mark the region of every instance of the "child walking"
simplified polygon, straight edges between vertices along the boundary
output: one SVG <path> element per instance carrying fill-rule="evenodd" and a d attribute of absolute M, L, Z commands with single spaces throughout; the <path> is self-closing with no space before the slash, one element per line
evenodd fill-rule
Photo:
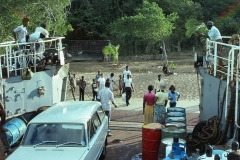
<path fill-rule="evenodd" d="M 95 98 L 97 101 L 97 85 L 95 81 L 95 79 L 91 80 L 93 81 L 92 84 L 92 91 L 93 97 L 92 101 L 95 101 Z"/>

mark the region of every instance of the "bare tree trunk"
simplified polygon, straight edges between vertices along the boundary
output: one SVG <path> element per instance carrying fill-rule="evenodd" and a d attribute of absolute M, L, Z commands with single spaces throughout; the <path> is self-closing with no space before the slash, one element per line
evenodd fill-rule
<path fill-rule="evenodd" d="M 181 50 L 181 43 L 182 42 L 178 41 L 178 44 L 177 49 L 179 53 Z"/>

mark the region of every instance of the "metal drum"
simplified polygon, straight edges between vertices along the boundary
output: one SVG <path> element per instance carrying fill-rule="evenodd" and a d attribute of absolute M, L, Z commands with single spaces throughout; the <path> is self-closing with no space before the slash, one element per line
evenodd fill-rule
<path fill-rule="evenodd" d="M 179 112 L 186 113 L 185 110 L 185 108 L 179 107 L 170 107 L 168 108 L 167 109 L 167 113 L 172 112 Z"/>
<path fill-rule="evenodd" d="M 165 126 L 168 127 L 174 127 L 174 126 L 180 129 L 186 129 L 186 124 L 185 123 L 173 122 L 168 122 L 170 123 L 166 123 Z"/>
<path fill-rule="evenodd" d="M 184 139 L 185 139 L 186 133 L 186 129 L 184 129 L 178 128 L 174 126 L 171 126 L 167 127 L 163 129 L 162 130 L 162 139 L 167 138 L 171 138 L 175 136 L 176 135 L 178 135 L 179 138 Z"/>
<path fill-rule="evenodd" d="M 159 156 L 160 154 L 162 158 L 164 158 L 168 156 L 168 155 L 171 151 L 172 150 L 173 138 L 165 138 L 161 140 L 161 142 L 159 152 Z M 182 139 L 179 138 L 179 143 L 186 144 L 186 141 Z"/>
<path fill-rule="evenodd" d="M 150 160 L 148 159 L 154 160 L 158 160 L 158 153 L 161 139 L 162 127 L 164 126 L 158 123 L 149 123 L 151 124 L 143 125 L 142 128 L 142 160 Z"/>
<path fill-rule="evenodd" d="M 168 112 L 167 115 L 169 117 L 186 117 L 186 114 L 182 112 Z"/>
<path fill-rule="evenodd" d="M 186 125 L 186 117 L 185 116 L 183 117 L 170 117 L 166 118 L 166 123 L 177 122 L 181 123 L 185 123 Z"/>
<path fill-rule="evenodd" d="M 11 146 L 17 142 L 22 136 L 25 133 L 26 129 L 26 125 L 23 120 L 22 120 L 19 118 L 14 118 L 4 124 L 4 128 L 8 129 L 8 131 L 6 133 L 8 141 L 10 145 Z"/>

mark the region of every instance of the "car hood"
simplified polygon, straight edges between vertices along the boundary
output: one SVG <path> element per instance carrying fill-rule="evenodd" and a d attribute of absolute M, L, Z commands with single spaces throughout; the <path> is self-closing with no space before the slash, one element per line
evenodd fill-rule
<path fill-rule="evenodd" d="M 7 159 L 8 160 L 44 160 L 64 160 L 68 159 L 75 160 L 80 160 L 83 154 L 84 155 L 86 153 L 87 147 L 61 147 L 57 148 L 53 147 L 34 147 L 36 148 L 30 147 L 23 147 L 21 146 L 11 154 Z"/>

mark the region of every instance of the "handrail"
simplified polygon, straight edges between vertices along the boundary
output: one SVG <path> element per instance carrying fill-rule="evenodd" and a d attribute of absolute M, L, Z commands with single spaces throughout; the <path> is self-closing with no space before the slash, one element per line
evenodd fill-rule
<path fill-rule="evenodd" d="M 236 75 L 234 73 L 234 68 L 235 50 L 236 50 L 240 51 L 240 46 L 233 45 L 220 42 L 212 41 L 208 39 L 207 38 L 206 45 L 206 49 L 207 49 L 206 53 L 206 57 L 212 56 L 213 60 L 213 76 L 216 77 L 218 71 L 219 72 L 225 74 L 227 78 L 226 81 L 227 84 L 226 89 L 226 93 L 228 93 L 229 89 L 229 82 L 233 80 L 235 75 L 238 79 L 239 72 L 238 69 Z M 217 45 L 223 45 L 221 46 L 232 48 L 229 50 L 228 57 L 229 58 L 226 58 L 218 56 L 217 51 Z M 217 65 L 217 59 L 222 59 L 227 61 L 227 67 L 228 65 L 227 72 L 228 73 L 225 73 L 220 70 L 218 70 Z M 227 95 L 225 98 L 225 118 L 227 117 L 228 97 Z M 229 36 L 222 36 L 222 38 L 232 38 Z M 238 66 L 239 66 L 238 61 L 240 61 L 239 59 L 239 55 L 238 54 L 237 65 Z M 236 80 L 236 87 L 238 91 L 238 84 Z M 236 105 L 238 101 L 237 100 L 238 97 L 236 97 Z M 215 51 L 214 52 L 214 53 L 211 52 Z M 239 93 L 235 94 L 238 95 L 238 94 Z"/>
<path fill-rule="evenodd" d="M 235 101 L 235 119 L 234 119 L 236 127 L 239 128 L 240 128 L 240 126 L 239 126 L 237 121 L 238 109 L 238 93 L 239 79 L 239 75 L 238 77 L 239 73 L 239 69 L 238 68 L 239 68 L 239 64 L 240 60 L 239 61 L 240 57 L 240 52 L 237 57 L 237 65 L 236 65 L 237 67 L 236 71 L 237 69 L 236 76 L 236 86 Z"/>
<path fill-rule="evenodd" d="M 29 44 L 34 47 L 30 49 L 28 49 L 14 50 L 14 46 L 16 46 L 20 45 L 20 44 L 9 42 L 0 43 L 0 48 L 5 48 L 5 54 L 1 55 L 0 56 L 0 60 L 5 59 L 4 63 L 1 62 L 0 65 L 2 67 L 6 67 L 7 73 L 7 78 L 9 78 L 12 71 L 15 76 L 16 76 L 22 73 L 27 64 L 27 59 L 32 61 L 34 65 L 33 66 L 33 72 L 37 72 L 36 57 L 40 57 L 42 60 L 45 50 L 47 49 L 45 43 L 49 43 L 48 47 L 52 49 L 54 48 L 58 54 L 58 58 L 60 61 L 62 66 L 65 63 L 61 61 L 62 51 L 63 50 L 62 43 L 62 39 L 64 39 L 64 37 L 52 37 L 54 38 L 34 42 L 22 43 L 21 44 L 21 45 L 25 45 Z M 40 48 L 36 51 L 35 45 L 36 43 L 40 44 Z M 2 70 L 1 69 L 0 76 L 0 77 L 4 79 Z"/>

